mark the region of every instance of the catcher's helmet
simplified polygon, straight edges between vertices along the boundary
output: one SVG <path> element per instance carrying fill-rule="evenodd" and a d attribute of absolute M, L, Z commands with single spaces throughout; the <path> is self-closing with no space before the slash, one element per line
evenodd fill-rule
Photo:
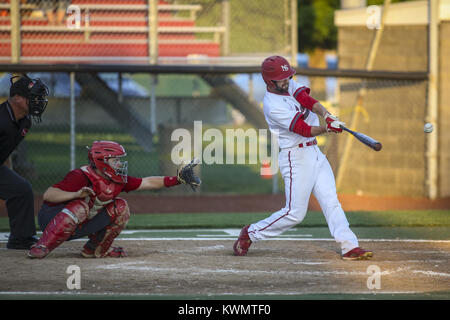
<path fill-rule="evenodd" d="M 48 88 L 40 79 L 32 79 L 25 74 L 21 76 L 15 76 L 11 77 L 10 98 L 17 94 L 28 99 L 29 114 L 34 117 L 37 122 L 41 122 L 41 116 L 45 109 L 48 103 L 47 97 L 49 93 Z"/>
<path fill-rule="evenodd" d="M 127 177 L 128 161 L 119 161 L 113 168 L 108 162 L 108 158 L 120 158 L 126 156 L 126 152 L 122 145 L 115 142 L 109 141 L 94 141 L 91 147 L 88 147 L 88 158 L 91 166 L 98 169 L 105 175 L 113 181 L 117 183 L 121 183 L 125 184 L 127 181 Z"/>
<path fill-rule="evenodd" d="M 280 56 L 270 56 L 264 60 L 261 66 L 261 71 L 263 79 L 269 88 L 273 89 L 276 87 L 272 80 L 278 81 L 286 79 L 292 76 L 297 72 L 292 68 L 289 63 L 286 59 Z"/>

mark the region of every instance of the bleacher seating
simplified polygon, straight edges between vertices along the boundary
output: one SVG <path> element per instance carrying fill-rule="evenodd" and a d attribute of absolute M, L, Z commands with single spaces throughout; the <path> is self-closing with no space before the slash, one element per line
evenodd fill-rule
<path fill-rule="evenodd" d="M 77 29 L 69 29 L 66 24 L 59 26 L 50 26 L 44 16 L 37 17 L 22 15 L 21 28 L 21 62 L 90 62 L 107 62 L 113 60 L 125 61 L 129 63 L 134 61 L 142 63 L 148 61 L 149 49 L 148 14 L 147 1 L 143 0 L 73 0 L 72 4 L 79 5 L 82 11 L 81 28 Z M 195 19 L 196 13 L 201 8 L 199 5 L 181 6 L 172 5 L 164 0 L 160 0 L 158 14 L 158 57 L 186 57 L 190 55 L 205 55 L 211 57 L 220 57 L 220 45 L 217 34 L 223 32 L 223 28 L 215 26 L 211 27 L 197 27 Z M 11 57 L 10 20 L 8 16 L 0 16 L 0 60 L 7 63 Z M 216 34 L 213 39 L 198 39 L 197 33 Z M 191 10 L 190 16 L 180 16 L 176 14 L 177 10 Z"/>

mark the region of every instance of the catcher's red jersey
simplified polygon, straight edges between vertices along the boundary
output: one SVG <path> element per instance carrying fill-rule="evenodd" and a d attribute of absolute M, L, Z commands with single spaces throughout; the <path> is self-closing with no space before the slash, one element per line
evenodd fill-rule
<path fill-rule="evenodd" d="M 75 192 L 79 190 L 83 187 L 93 187 L 91 182 L 89 178 L 85 175 L 81 169 L 76 169 L 71 171 L 65 176 L 63 180 L 53 185 L 52 187 L 60 189 L 64 191 L 71 192 Z M 129 192 L 137 189 L 141 184 L 143 178 L 139 178 L 128 176 L 127 184 L 120 184 L 121 188 L 122 188 L 120 192 Z M 59 203 L 53 203 L 45 201 L 48 206 L 55 206 Z"/>
<path fill-rule="evenodd" d="M 89 166 L 84 166 L 80 168 L 87 177 L 91 183 L 91 187 L 95 193 L 95 196 L 90 196 L 88 204 L 90 209 L 89 211 L 88 218 L 90 219 L 94 216 L 114 200 L 122 191 L 124 185 L 121 183 L 117 183 L 109 179 L 105 178 L 101 176 L 93 169 Z"/>
<path fill-rule="evenodd" d="M 110 202 L 115 198 L 121 193 L 123 188 L 123 184 L 116 183 L 108 179 L 104 178 L 95 172 L 95 170 L 88 166 L 82 166 L 81 169 L 83 173 L 87 176 L 91 183 L 91 187 L 95 193 L 98 199 L 103 202 Z M 90 200 L 92 201 L 93 196 Z"/>

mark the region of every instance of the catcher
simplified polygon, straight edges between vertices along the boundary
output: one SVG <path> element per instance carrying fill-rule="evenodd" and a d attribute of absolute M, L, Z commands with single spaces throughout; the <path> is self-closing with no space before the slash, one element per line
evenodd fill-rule
<path fill-rule="evenodd" d="M 112 247 L 112 243 L 125 227 L 130 217 L 130 212 L 127 201 L 117 196 L 122 192 L 129 192 L 135 190 L 152 190 L 175 186 L 181 184 L 189 184 L 194 190 L 202 183 L 192 170 L 198 163 L 195 159 L 178 171 L 176 176 L 153 176 L 141 178 L 132 177 L 127 175 L 128 163 L 122 159 L 127 155 L 124 149 L 120 144 L 110 141 L 94 141 L 88 152 L 89 165 L 70 171 L 63 180 L 47 189 L 43 196 L 44 202 L 38 214 L 38 222 L 43 232 L 42 237 L 30 250 L 28 254 L 30 258 L 44 258 L 53 250 L 65 241 L 88 236 L 89 239 L 82 249 L 81 254 L 84 258 L 126 257 L 126 251 L 120 247 Z"/>

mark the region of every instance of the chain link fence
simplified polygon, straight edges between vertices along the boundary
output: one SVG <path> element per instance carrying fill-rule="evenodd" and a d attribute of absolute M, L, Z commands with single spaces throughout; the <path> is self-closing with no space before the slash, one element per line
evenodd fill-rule
<path fill-rule="evenodd" d="M 272 0 L 126 0 L 77 0 L 51 1 L 35 0 L 29 1 L 8 0 L 0 2 L 0 59 L 4 62 L 43 62 L 60 63 L 71 62 L 122 63 L 171 63 L 175 62 L 190 63 L 214 63 L 253 62 L 266 52 L 276 52 L 284 55 L 295 56 L 297 48 L 296 43 L 292 43 L 292 34 L 296 29 L 296 20 L 292 16 L 292 6 L 297 1 L 289 0 L 282 0 L 274 7 Z"/>
<path fill-rule="evenodd" d="M 39 193 L 63 178 L 70 169 L 79 167 L 87 163 L 87 147 L 95 140 L 113 140 L 122 144 L 128 152 L 129 174 L 138 177 L 157 175 L 176 175 L 178 164 L 173 162 L 171 158 L 172 148 L 181 142 L 187 143 L 191 146 L 198 141 L 206 148 L 210 143 L 202 140 L 205 131 L 218 130 L 225 138 L 225 132 L 231 128 L 251 129 L 252 125 L 226 101 L 217 96 L 214 90 L 200 75 L 168 74 L 151 75 L 147 74 L 127 74 L 107 73 L 95 75 L 87 74 L 75 74 L 72 88 L 70 74 L 64 73 L 27 73 L 32 77 L 38 77 L 48 84 L 50 92 L 49 102 L 41 123 L 34 124 L 30 133 L 13 155 L 14 169 L 32 182 L 34 190 Z M 236 166 L 219 161 L 217 164 L 203 165 L 198 169 L 203 181 L 201 192 L 251 193 L 271 193 L 272 181 L 261 178 L 259 172 L 261 164 L 255 160 L 251 165 L 248 161 Z M 180 128 L 186 128 L 190 135 L 183 138 L 188 140 L 171 141 L 173 131 Z M 10 74 L 4 74 L 0 81 L 2 91 L 0 95 L 6 99 L 8 92 Z M 189 193 L 193 191 L 186 187 L 161 190 L 166 193 Z M 239 153 L 257 152 L 258 151 L 240 150 L 236 148 L 236 159 Z M 186 160 L 195 154 L 183 155 Z M 181 88 L 174 93 L 173 87 Z M 247 183 L 242 183 L 241 179 L 247 179 Z M 226 149 L 220 150 L 226 156 Z"/>
<path fill-rule="evenodd" d="M 87 163 L 87 147 L 95 140 L 113 140 L 123 144 L 128 153 L 129 174 L 133 176 L 176 175 L 177 165 L 173 160 L 181 145 L 184 160 L 197 155 L 203 163 L 198 169 L 203 182 L 200 193 L 257 194 L 284 193 L 284 185 L 280 175 L 266 176 L 260 174 L 272 152 L 272 141 L 262 113 L 262 102 L 265 86 L 260 74 L 201 74 L 136 73 L 130 74 L 106 73 L 92 74 L 74 72 L 72 85 L 69 73 L 30 73 L 34 77 L 39 77 L 48 84 L 51 92 L 47 109 L 40 124 L 35 124 L 27 137 L 14 156 L 14 168 L 31 181 L 36 192 L 41 192 L 61 179 L 71 169 Z M 383 151 L 375 152 L 362 144 L 348 134 L 326 134 L 318 137 L 318 145 L 327 156 L 335 173 L 339 193 L 380 194 L 422 196 L 425 191 L 425 138 L 422 130 L 426 111 L 426 81 L 312 76 L 297 74 L 296 81 L 311 87 L 311 95 L 319 99 L 328 110 L 338 115 L 352 129 L 369 135 L 383 144 Z M 164 193 L 193 193 L 188 187 L 160 190 Z M 5 97 L 10 74 L 5 74 L 0 82 Z M 241 95 L 241 100 L 234 98 Z"/>
<path fill-rule="evenodd" d="M 339 110 L 340 118 L 350 127 L 374 138 L 382 143 L 384 148 L 379 152 L 375 152 L 365 146 L 349 135 L 345 137 L 339 137 L 338 148 L 338 159 L 337 186 L 340 192 L 353 194 L 390 195 L 420 197 L 426 195 L 426 135 L 423 131 L 426 115 L 426 106 L 427 81 L 391 80 L 372 79 L 368 80 L 354 79 L 339 79 Z"/>

